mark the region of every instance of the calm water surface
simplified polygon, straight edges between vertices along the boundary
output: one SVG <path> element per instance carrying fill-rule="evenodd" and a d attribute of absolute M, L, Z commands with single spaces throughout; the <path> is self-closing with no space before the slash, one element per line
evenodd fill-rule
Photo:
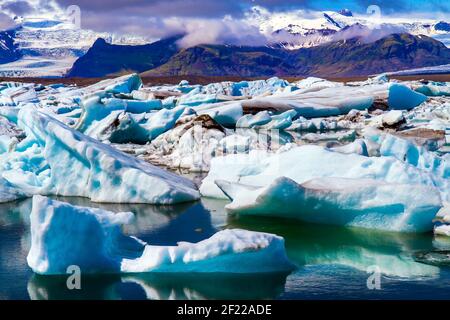
<path fill-rule="evenodd" d="M 260 218 L 240 218 L 227 216 L 223 208 L 226 202 L 206 199 L 196 203 L 169 207 L 161 207 L 146 205 L 107 205 L 95 204 L 81 198 L 58 198 L 73 204 L 102 208 L 114 211 L 133 211 L 137 217 L 136 222 L 124 228 L 127 233 L 155 245 L 174 245 L 180 241 L 198 242 L 225 228 L 237 228 L 274 233 L 284 237 L 289 257 L 297 266 L 297 270 L 288 275 L 225 276 L 221 275 L 134 275 L 82 277 L 82 290 L 68 290 L 65 285 L 66 277 L 45 277 L 34 275 L 25 262 L 30 245 L 30 234 L 29 217 L 32 199 L 0 205 L 0 299 L 232 299 L 406 299 L 450 299 L 450 269 L 422 264 L 413 259 L 414 253 L 436 249 L 450 249 L 450 243 L 435 240 L 431 234 L 418 235 L 375 232 L 367 230 L 302 224 L 294 221 Z M 367 285 L 367 268 L 377 265 L 381 271 L 381 290 L 368 290 Z"/>

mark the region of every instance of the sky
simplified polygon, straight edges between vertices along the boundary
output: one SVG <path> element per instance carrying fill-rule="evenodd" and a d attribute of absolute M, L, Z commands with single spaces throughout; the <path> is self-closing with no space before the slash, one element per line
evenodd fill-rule
<path fill-rule="evenodd" d="M 250 9 L 255 6 L 260 6 L 272 12 L 288 12 L 294 10 L 331 10 L 335 11 L 346 8 L 357 14 L 364 14 L 368 6 L 374 4 L 380 7 L 384 15 L 443 17 L 450 16 L 450 1 L 446 0 L 228 0 L 95 0 L 0 0 L 0 29 L 6 29 L 13 24 L 11 17 L 15 15 L 22 16 L 31 16 L 44 13 L 63 12 L 69 5 L 78 5 L 81 10 L 81 27 L 98 31 L 104 31 L 122 34 L 135 34 L 154 39 L 177 33 L 187 33 L 186 47 L 199 41 L 212 43 L 225 42 L 239 44 L 256 44 L 266 41 L 259 33 L 256 27 L 248 24 L 245 18 Z"/>

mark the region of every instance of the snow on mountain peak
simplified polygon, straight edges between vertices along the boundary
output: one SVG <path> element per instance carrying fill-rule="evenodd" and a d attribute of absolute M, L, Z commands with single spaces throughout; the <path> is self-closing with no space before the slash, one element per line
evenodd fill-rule
<path fill-rule="evenodd" d="M 450 43 L 450 24 L 444 21 L 428 19 L 416 19 L 408 17 L 397 17 L 386 15 L 380 22 L 380 16 L 373 14 L 353 14 L 349 9 L 344 9 L 337 12 L 330 11 L 293 10 L 285 12 L 272 12 L 260 6 L 256 6 L 250 10 L 246 17 L 249 22 L 259 26 L 261 32 L 269 38 L 272 38 L 288 49 L 297 49 L 303 47 L 309 47 L 318 45 L 335 40 L 334 33 L 339 33 L 353 26 L 361 26 L 365 27 L 364 35 L 369 30 L 374 30 L 375 34 L 383 34 L 387 32 L 407 32 L 416 35 L 422 34 L 433 37 L 442 42 L 448 46 Z M 348 31 L 344 33 L 344 35 L 352 36 Z M 342 34 L 337 38 L 343 38 Z"/>
<path fill-rule="evenodd" d="M 48 17 L 44 15 L 36 17 L 15 17 L 16 28 L 13 31 L 14 42 L 22 57 L 16 61 L 4 64 L 0 64 L 0 76 L 6 76 L 37 77 L 41 76 L 50 77 L 58 77 L 64 75 L 72 66 L 75 61 L 87 51 L 98 38 L 104 38 L 108 43 L 121 44 L 142 44 L 150 42 L 146 39 L 138 36 L 120 36 L 109 33 L 101 33 L 90 30 L 78 28 L 76 25 L 64 18 Z"/>

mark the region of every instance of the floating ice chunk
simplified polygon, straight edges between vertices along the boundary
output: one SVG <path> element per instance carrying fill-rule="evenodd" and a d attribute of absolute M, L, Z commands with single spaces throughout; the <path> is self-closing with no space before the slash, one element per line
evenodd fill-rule
<path fill-rule="evenodd" d="M 381 156 L 394 157 L 399 160 L 405 162 L 422 170 L 430 172 L 435 176 L 447 179 L 450 175 L 450 163 L 444 158 L 438 156 L 432 152 L 428 151 L 425 147 L 416 145 L 412 140 L 397 137 L 391 134 L 382 134 L 376 131 L 372 132 L 365 130 L 365 136 L 379 145 L 379 153 Z"/>
<path fill-rule="evenodd" d="M 450 237 L 450 225 L 439 225 L 434 228 L 434 234 L 439 236 L 443 236 Z"/>
<path fill-rule="evenodd" d="M 243 111 L 241 103 L 237 102 L 230 102 L 222 104 L 214 104 L 210 105 L 208 104 L 204 105 L 194 108 L 194 109 L 198 115 L 206 114 L 208 115 L 221 125 L 234 127 L 239 119 L 243 116 Z"/>
<path fill-rule="evenodd" d="M 414 90 L 416 91 L 423 94 L 427 96 L 450 96 L 450 86 L 448 83 L 444 83 L 432 82 L 426 85 L 422 85 Z"/>
<path fill-rule="evenodd" d="M 343 86 L 344 84 L 339 82 L 335 82 L 329 81 L 325 79 L 314 77 L 308 77 L 308 78 L 298 81 L 294 83 L 298 88 L 303 89 L 315 88 L 320 89 L 328 88 L 337 87 Z"/>
<path fill-rule="evenodd" d="M 450 224 L 450 204 L 446 203 L 444 206 L 436 215 L 435 220 L 438 221 L 445 223 Z"/>
<path fill-rule="evenodd" d="M 231 84 L 231 96 L 258 96 L 275 93 L 277 90 L 286 88 L 290 85 L 288 82 L 282 79 L 276 78 L 278 77 L 274 77 L 266 80 L 246 81 L 243 81 Z"/>
<path fill-rule="evenodd" d="M 264 125 L 268 123 L 272 120 L 271 116 L 268 111 L 260 111 L 262 112 L 258 112 L 256 115 L 248 114 L 247 114 L 243 116 L 237 121 L 236 126 L 238 128 L 251 128 Z"/>
<path fill-rule="evenodd" d="M 109 115 L 114 111 L 124 111 L 124 105 L 114 104 L 104 104 L 102 101 L 100 96 L 95 95 L 81 101 L 82 113 L 75 127 L 75 128 L 81 132 L 86 132 L 91 126 L 107 117 Z"/>
<path fill-rule="evenodd" d="M 396 83 L 392 83 L 389 87 L 389 91 L 388 104 L 390 109 L 399 110 L 409 110 L 419 105 L 427 100 L 426 96 L 418 92 L 415 92 L 405 85 Z"/>
<path fill-rule="evenodd" d="M 34 139 L 42 149 L 43 156 L 51 169 L 51 182 L 49 186 L 50 190 L 42 192 L 67 196 L 76 196 L 87 197 L 94 201 L 100 202 L 129 203 L 143 203 L 166 204 L 197 200 L 199 196 L 193 183 L 189 180 L 163 170 L 120 152 L 111 147 L 101 143 L 70 128 L 58 121 L 32 108 L 22 108 L 19 114 L 19 126 L 24 129 L 29 139 Z"/>
<path fill-rule="evenodd" d="M 145 113 L 153 111 L 162 109 L 163 107 L 161 100 L 154 99 L 148 100 L 142 100 L 140 101 L 123 99 L 113 98 L 102 98 L 102 103 L 108 108 L 116 110 L 123 110 L 127 112 L 136 114 L 141 113 Z"/>
<path fill-rule="evenodd" d="M 326 177 L 337 177 L 357 179 L 373 179 L 391 183 L 408 184 L 420 184 L 430 186 L 437 186 L 441 192 L 444 199 L 448 197 L 449 190 L 448 179 L 443 179 L 441 174 L 437 174 L 430 170 L 424 170 L 391 156 L 377 157 L 367 157 L 355 154 L 345 154 L 329 150 L 319 146 L 305 145 L 292 148 L 285 152 L 273 154 L 263 151 L 252 150 L 247 154 L 236 154 L 212 159 L 210 172 L 203 181 L 200 190 L 202 195 L 206 196 L 223 198 L 223 193 L 215 185 L 215 180 L 223 180 L 261 187 L 266 186 L 279 177 L 284 176 L 293 180 L 300 184 L 315 178 Z"/>
<path fill-rule="evenodd" d="M 279 130 L 283 130 L 291 126 L 292 124 L 292 120 L 297 114 L 298 113 L 294 110 L 289 110 L 277 115 L 271 116 L 271 121 L 268 123 L 259 127 L 269 130 L 277 129 Z"/>
<path fill-rule="evenodd" d="M 387 183 L 374 180 L 360 179 L 324 178 L 311 180 L 300 185 L 288 178 L 280 177 L 273 181 L 269 186 L 261 188 L 248 187 L 219 180 L 215 182 L 233 202 L 225 207 L 230 213 L 242 215 L 260 215 L 299 219 L 306 222 L 350 226 L 392 231 L 413 232 L 423 232 L 432 230 L 433 226 L 432 221 L 442 204 L 439 192 L 436 188 L 430 186 Z"/>
<path fill-rule="evenodd" d="M 372 106 L 377 91 L 386 92 L 386 87 L 376 87 L 373 89 L 359 89 L 356 93 L 354 87 L 344 87 L 328 88 L 311 92 L 303 90 L 297 90 L 289 93 L 273 96 L 249 99 L 241 102 L 243 109 L 255 111 L 260 110 L 273 110 L 277 112 L 284 112 L 292 109 L 296 111 L 298 116 L 309 118 L 336 116 L 348 113 L 351 109 L 364 110 Z"/>
<path fill-rule="evenodd" d="M 93 86 L 90 88 L 99 88 L 104 87 L 104 90 L 109 93 L 130 93 L 134 91 L 139 89 L 142 85 L 142 81 L 138 74 L 132 74 L 131 75 L 127 75 L 113 79 L 108 80 L 104 80 Z"/>
<path fill-rule="evenodd" d="M 221 140 L 220 139 L 219 145 L 223 150 L 226 154 L 239 153 L 243 153 L 247 152 L 250 148 L 251 142 L 251 137 L 249 136 L 242 136 L 237 134 L 233 134 L 226 137 Z"/>
<path fill-rule="evenodd" d="M 356 154 L 364 156 L 369 156 L 368 148 L 364 139 L 356 139 L 355 141 L 349 144 L 342 146 L 332 148 L 331 150 L 341 153 L 346 154 Z"/>
<path fill-rule="evenodd" d="M 38 102 L 37 95 L 33 85 L 29 84 L 25 84 L 18 86 L 11 86 L 1 91 L 0 98 L 0 105 L 7 106 L 17 106 L 23 103 L 34 103 Z"/>
<path fill-rule="evenodd" d="M 112 112 L 102 120 L 94 123 L 83 133 L 100 141 L 108 141 L 114 143 L 135 143 L 142 144 L 149 141 L 149 132 L 139 124 L 140 120 L 145 121 L 145 117 L 142 115 L 138 116 L 118 110 Z"/>
<path fill-rule="evenodd" d="M 370 83 L 377 83 L 379 84 L 389 82 L 389 78 L 388 78 L 387 74 L 381 74 L 369 79 Z"/>
<path fill-rule="evenodd" d="M 353 130 L 349 130 L 351 131 L 343 131 L 327 133 L 309 133 L 302 136 L 301 139 L 305 141 L 313 143 L 317 143 L 321 141 L 338 141 L 340 142 L 351 141 L 355 140 L 356 136 L 356 132 Z"/>
<path fill-rule="evenodd" d="M 12 201 L 24 198 L 26 198 L 28 195 L 19 189 L 11 185 L 8 181 L 3 178 L 0 178 L 0 203 L 3 203 Z"/>
<path fill-rule="evenodd" d="M 160 135 L 168 130 L 172 129 L 175 125 L 177 120 L 178 120 L 185 110 L 185 107 L 181 106 L 171 109 L 163 109 L 155 113 L 151 114 L 149 118 L 146 122 L 141 125 L 148 133 L 148 140 L 150 141 L 154 139 Z"/>
<path fill-rule="evenodd" d="M 178 101 L 179 105 L 190 106 L 188 107 L 193 107 L 205 104 L 209 104 L 221 102 L 228 101 L 225 96 L 223 96 L 215 94 L 204 94 L 200 93 L 194 94 L 192 94 L 192 92 L 188 94 L 180 97 Z"/>
<path fill-rule="evenodd" d="M 98 209 L 78 207 L 36 195 L 33 199 L 33 208 L 31 214 L 31 229 L 32 245 L 26 260 L 35 273 L 46 275 L 65 274 L 69 265 L 78 265 L 84 274 L 99 273 L 184 272 L 256 273 L 277 272 L 290 272 L 293 268 L 286 255 L 283 238 L 270 234 L 238 230 L 228 230 L 220 231 L 210 238 L 195 244 L 183 242 L 175 246 L 152 246 L 136 238 L 124 235 L 121 231 L 121 225 L 129 223 L 133 217 L 132 213 L 114 213 Z"/>
<path fill-rule="evenodd" d="M 405 121 L 405 119 L 403 115 L 403 112 L 399 110 L 392 110 L 382 115 L 382 122 L 383 126 L 387 127 L 391 127 L 399 124 Z"/>

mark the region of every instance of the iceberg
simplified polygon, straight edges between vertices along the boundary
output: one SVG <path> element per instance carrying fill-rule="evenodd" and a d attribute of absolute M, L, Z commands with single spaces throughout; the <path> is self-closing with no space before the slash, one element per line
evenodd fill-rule
<path fill-rule="evenodd" d="M 292 125 L 292 121 L 295 116 L 296 118 L 297 112 L 294 110 L 288 110 L 280 114 L 275 115 L 271 115 L 266 111 L 262 111 L 253 116 L 249 114 L 245 115 L 239 119 L 236 123 L 236 128 L 250 128 L 272 130 L 276 129 L 280 130 L 284 130 L 288 128 Z"/>
<path fill-rule="evenodd" d="M 133 217 L 132 213 L 123 212 L 117 214 L 99 209 L 79 207 L 35 195 L 30 219 L 32 243 L 27 259 L 28 264 L 34 272 L 43 275 L 52 275 L 65 274 L 68 266 L 77 265 L 83 274 L 102 273 L 141 273 L 145 272 L 166 273 L 189 273 L 193 272 L 208 273 L 281 273 L 293 271 L 293 264 L 287 259 L 283 238 L 269 234 L 236 229 L 220 231 L 208 239 L 195 243 L 182 242 L 175 246 L 153 246 L 133 237 L 124 235 L 121 230 L 121 225 L 129 223 Z"/>
<path fill-rule="evenodd" d="M 250 114 L 247 114 L 238 119 L 236 126 L 238 128 L 251 128 L 260 126 L 264 125 L 268 123 L 273 119 L 268 111 L 261 111 L 254 115 Z"/>
<path fill-rule="evenodd" d="M 415 92 L 405 85 L 396 83 L 392 83 L 389 87 L 389 91 L 388 104 L 390 109 L 399 110 L 409 110 L 419 105 L 427 100 L 426 96 L 418 92 Z"/>
<path fill-rule="evenodd" d="M 2 178 L 0 178 L 0 203 L 4 203 L 14 201 L 20 199 L 26 198 L 28 195 L 19 189 L 10 184 L 6 179 Z"/>
<path fill-rule="evenodd" d="M 301 184 L 284 177 L 279 177 L 266 187 L 258 188 L 219 180 L 215 182 L 232 201 L 225 207 L 230 214 L 272 216 L 297 219 L 305 222 L 348 226 L 400 232 L 425 232 L 433 229 L 433 219 L 442 206 L 440 195 L 437 189 L 430 186 L 390 183 L 367 179 L 355 179 L 327 178 L 313 179 Z"/>
<path fill-rule="evenodd" d="M 449 237 L 450 235 L 450 225 L 439 225 L 434 228 L 434 234 L 438 236 L 442 236 Z"/>
<path fill-rule="evenodd" d="M 398 159 L 392 156 L 368 157 L 357 154 L 346 154 L 315 145 L 305 145 L 292 148 L 284 152 L 272 153 L 259 150 L 252 150 L 247 154 L 234 154 L 212 159 L 211 168 L 207 177 L 203 180 L 200 191 L 203 196 L 219 198 L 226 198 L 223 193 L 215 184 L 215 180 L 221 180 L 259 187 L 269 186 L 275 179 L 283 176 L 291 179 L 300 184 L 312 179 L 327 177 L 358 179 L 370 179 L 399 184 L 424 185 L 438 188 L 444 201 L 448 201 L 449 193 L 449 182 L 440 173 L 443 167 L 439 166 L 434 170 L 424 170 L 420 167 L 405 163 L 403 159 Z"/>
<path fill-rule="evenodd" d="M 237 102 L 225 102 L 227 103 L 208 104 L 202 105 L 194 108 L 195 112 L 199 115 L 208 115 L 221 125 L 228 127 L 235 127 L 237 122 L 243 115 L 243 111 L 241 103 Z"/>
<path fill-rule="evenodd" d="M 449 83 L 441 82 L 430 82 L 430 83 L 423 85 L 422 85 L 415 89 L 415 91 L 416 91 L 423 94 L 427 96 L 450 96 L 450 87 Z"/>
<path fill-rule="evenodd" d="M 148 132 L 148 140 L 150 141 L 154 139 L 163 133 L 171 129 L 175 126 L 176 122 L 181 116 L 185 110 L 185 108 L 181 106 L 170 109 L 163 109 L 155 113 L 151 114 L 146 122 L 140 126 Z"/>
<path fill-rule="evenodd" d="M 434 176 L 443 178 L 442 180 L 436 179 L 436 184 L 443 186 L 450 175 L 450 164 L 444 157 L 440 157 L 432 152 L 428 151 L 426 147 L 417 145 L 409 139 L 400 138 L 391 134 L 381 134 L 379 131 L 365 130 L 364 135 L 369 141 L 374 142 L 379 145 L 379 156 L 393 157 L 408 164 L 433 174 Z"/>
<path fill-rule="evenodd" d="M 29 189 L 31 194 L 52 194 L 64 196 L 75 196 L 86 197 L 96 202 L 169 204 L 196 200 L 200 197 L 194 183 L 177 175 L 165 171 L 150 164 L 120 152 L 113 148 L 72 129 L 55 119 L 33 108 L 22 108 L 18 115 L 18 124 L 26 133 L 27 137 L 26 141 L 30 146 L 23 144 L 24 152 L 31 152 L 32 148 L 37 149 L 36 153 L 40 162 L 45 161 L 47 166 L 36 167 L 35 160 L 15 162 L 20 166 L 3 172 L 2 176 L 13 185 L 21 185 L 25 190 Z M 36 173 L 45 177 L 39 182 L 31 183 L 29 179 L 24 180 L 17 169 L 30 173 L 34 178 Z"/>

